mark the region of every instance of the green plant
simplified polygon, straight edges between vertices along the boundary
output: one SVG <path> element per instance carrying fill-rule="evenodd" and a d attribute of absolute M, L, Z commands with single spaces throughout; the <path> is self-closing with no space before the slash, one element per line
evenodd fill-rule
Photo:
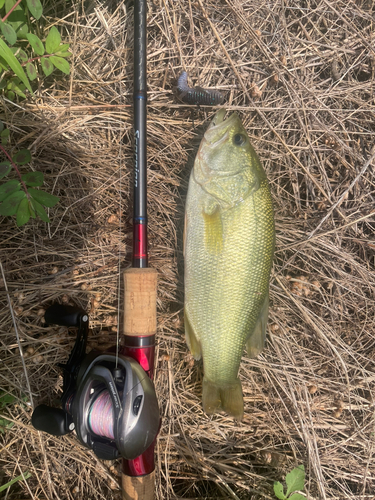
<path fill-rule="evenodd" d="M 10 173 L 13 167 L 16 172 L 19 179 L 13 179 L 6 182 L 0 186 L 0 215 L 5 216 L 9 216 L 16 215 L 17 225 L 21 226 L 27 223 L 29 219 L 38 216 L 45 222 L 50 222 L 47 214 L 43 206 L 48 207 L 54 207 L 59 201 L 59 197 L 50 194 L 42 190 L 34 188 L 43 186 L 44 176 L 42 172 L 34 171 L 23 174 L 21 174 L 18 166 L 26 164 L 31 161 L 31 154 L 29 150 L 25 149 L 20 150 L 10 156 L 4 147 L 9 134 L 5 134 L 4 126 L 0 121 L 0 135 L 2 143 L 0 149 L 7 159 L 0 162 L 0 180 Z"/>
<path fill-rule="evenodd" d="M 14 403 L 17 399 L 12 395 L 3 391 L 0 391 L 0 410 L 1 410 L 7 406 Z M 6 428 L 11 428 L 13 425 L 13 423 L 3 417 L 0 417 L 0 433 L 4 433 Z"/>
<path fill-rule="evenodd" d="M 4 491 L 11 486 L 19 481 L 24 480 L 25 480 L 31 477 L 31 473 L 27 471 L 22 475 L 20 475 L 3 485 L 1 486 L 0 487 L 0 492 Z"/>
<path fill-rule="evenodd" d="M 275 495 L 278 499 L 283 500 L 304 500 L 307 498 L 299 493 L 294 493 L 297 491 L 301 491 L 304 489 L 305 475 L 305 470 L 303 465 L 300 465 L 287 474 L 285 479 L 287 488 L 287 490 L 285 494 L 283 485 L 279 482 L 274 482 L 273 486 Z"/>
<path fill-rule="evenodd" d="M 32 88 L 30 84 L 41 72 L 48 77 L 55 68 L 68 75 L 71 67 L 66 59 L 71 56 L 69 49 L 69 44 L 61 44 L 61 35 L 54 25 L 49 31 L 44 43 L 33 31 L 40 31 L 39 26 L 29 18 L 31 14 L 38 21 L 44 12 L 40 0 L 0 0 L 0 30 L 2 37 L 0 37 L 0 68 L 3 72 L 0 81 L 0 89 L 11 101 L 17 96 L 24 98 L 26 89 L 32 93 Z"/>
<path fill-rule="evenodd" d="M 0 410 L 4 409 L 5 407 L 10 405 L 16 402 L 17 400 L 13 395 L 8 393 L 4 391 L 0 391 Z M 4 484 L 5 485 L 0 486 L 0 493 L 4 491 L 14 484 L 19 481 L 28 479 L 32 475 L 28 471 L 21 475 L 20 475 Z M 12 422 L 1 416 L 0 417 L 0 433 L 4 433 L 7 428 L 11 428 L 14 424 Z M 24 397 L 23 400 L 26 401 L 28 397 Z"/>
<path fill-rule="evenodd" d="M 17 400 L 18 399 L 11 394 L 4 391 L 0 390 L 0 410 L 4 409 L 7 406 L 14 404 Z M 12 421 L 7 420 L 4 416 L 0 416 L 0 433 L 4 433 L 6 429 L 6 428 L 10 428 L 14 425 Z M 24 402 L 28 401 L 27 400 L 27 397 L 24 396 L 20 399 Z"/>

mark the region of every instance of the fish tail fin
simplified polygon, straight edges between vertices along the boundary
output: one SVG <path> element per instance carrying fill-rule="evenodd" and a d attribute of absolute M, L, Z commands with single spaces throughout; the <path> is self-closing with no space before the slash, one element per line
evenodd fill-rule
<path fill-rule="evenodd" d="M 235 382 L 231 384 L 220 385 L 212 382 L 204 377 L 203 382 L 203 394 L 202 398 L 204 411 L 208 414 L 214 414 L 217 410 L 222 409 L 237 420 L 242 421 L 244 410 L 242 389 L 240 380 L 237 378 Z"/>

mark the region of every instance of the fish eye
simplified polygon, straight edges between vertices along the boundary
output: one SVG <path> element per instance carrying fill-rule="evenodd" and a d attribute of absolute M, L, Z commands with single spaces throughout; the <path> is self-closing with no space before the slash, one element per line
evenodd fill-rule
<path fill-rule="evenodd" d="M 233 138 L 233 143 L 238 146 L 242 146 L 246 141 L 246 137 L 242 134 L 235 134 Z"/>

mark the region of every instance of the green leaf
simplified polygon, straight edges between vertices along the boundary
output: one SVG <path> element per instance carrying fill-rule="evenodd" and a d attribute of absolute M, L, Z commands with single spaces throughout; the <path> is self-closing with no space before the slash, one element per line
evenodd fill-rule
<path fill-rule="evenodd" d="M 16 398 L 11 394 L 1 391 L 0 394 L 0 408 L 4 408 L 8 405 L 14 403 L 16 400 Z"/>
<path fill-rule="evenodd" d="M 49 219 L 47 214 L 42 205 L 35 200 L 36 199 L 31 199 L 31 202 L 34 209 L 38 216 L 45 222 L 50 222 L 50 219 Z"/>
<path fill-rule="evenodd" d="M 52 54 L 59 48 L 61 41 L 61 37 L 59 32 L 55 26 L 53 26 L 50 30 L 47 37 L 45 42 L 46 50 L 48 54 Z"/>
<path fill-rule="evenodd" d="M 13 90 L 14 86 L 15 88 L 16 82 L 18 83 L 19 81 L 19 78 L 18 81 L 17 80 L 16 81 L 17 77 L 14 77 L 12 78 L 7 81 L 7 86 L 5 87 L 9 90 Z"/>
<path fill-rule="evenodd" d="M 70 44 L 63 44 L 58 47 L 58 48 L 60 52 L 64 52 L 68 51 L 68 50 L 70 46 Z"/>
<path fill-rule="evenodd" d="M 24 191 L 16 191 L 10 195 L 1 203 L 0 208 L 0 215 L 6 216 L 10 216 L 16 214 L 19 205 L 21 201 L 25 198 L 26 198 L 26 195 Z"/>
<path fill-rule="evenodd" d="M 5 23 L 0 20 L 0 28 L 3 35 L 7 41 L 10 45 L 14 45 L 16 43 L 17 39 L 17 35 L 15 31 L 11 25 L 7 23 Z"/>
<path fill-rule="evenodd" d="M 11 180 L 0 186 L 0 202 L 4 201 L 10 194 L 20 189 L 20 182 L 17 180 Z"/>
<path fill-rule="evenodd" d="M 18 400 L 13 395 L 8 393 L 4 391 L 0 391 L 0 409 L 4 409 L 7 406 L 12 404 Z M 11 428 L 14 424 L 15 423 L 11 422 L 4 418 L 0 418 L 0 433 L 5 433 L 5 429 L 7 428 Z"/>
<path fill-rule="evenodd" d="M 20 64 L 10 49 L 3 40 L 0 39 L 0 56 L 8 63 L 10 67 L 16 75 L 25 85 L 28 90 L 32 93 L 32 90 L 29 81 Z"/>
<path fill-rule="evenodd" d="M 13 102 L 15 98 L 15 94 L 16 96 L 15 92 L 11 91 L 8 91 L 6 94 L 7 98 L 11 101 Z"/>
<path fill-rule="evenodd" d="M 6 145 L 7 144 L 10 133 L 9 129 L 6 129 L 2 131 L 0 135 L 1 139 L 1 143 L 2 145 Z"/>
<path fill-rule="evenodd" d="M 9 428 L 13 427 L 14 423 L 7 420 L 8 419 L 2 418 L 0 420 L 0 433 L 4 434 L 5 432 L 5 428 Z"/>
<path fill-rule="evenodd" d="M 43 58 L 39 61 L 41 62 L 42 69 L 45 75 L 48 76 L 52 73 L 54 68 L 53 64 L 49 61 L 49 58 Z"/>
<path fill-rule="evenodd" d="M 22 175 L 22 179 L 27 186 L 40 186 L 43 184 L 44 180 L 44 176 L 42 172 L 41 172 L 35 171 L 37 172 L 30 172 L 26 174 Z"/>
<path fill-rule="evenodd" d="M 64 44 L 60 46 L 59 45 L 58 51 L 55 52 L 56 57 L 57 56 L 64 57 L 68 57 L 72 56 L 72 53 L 68 51 L 68 50 L 70 46 L 69 44 Z"/>
<path fill-rule="evenodd" d="M 55 53 L 56 56 L 64 58 L 68 58 L 72 56 L 72 53 L 67 51 L 63 52 L 58 51 L 58 52 Z"/>
<path fill-rule="evenodd" d="M 60 198 L 56 196 L 50 194 L 44 191 L 31 188 L 28 191 L 31 197 L 39 203 L 47 207 L 53 207 L 59 202 Z"/>
<path fill-rule="evenodd" d="M 18 482 L 18 481 L 25 480 L 31 477 L 31 473 L 27 471 L 27 472 L 22 475 L 24 476 L 20 475 L 18 476 L 12 480 L 1 486 L 0 487 L 0 492 L 4 491 L 14 484 Z"/>
<path fill-rule="evenodd" d="M 10 69 L 8 64 L 0 55 L 0 66 L 2 70 L 8 71 Z M 3 88 L 5 87 L 4 83 L 3 85 L 4 79 L 1 80 L 2 86 L 1 88 Z"/>
<path fill-rule="evenodd" d="M 44 55 L 45 51 L 44 46 L 42 42 L 35 34 L 29 33 L 26 36 L 31 46 L 36 54 L 41 56 Z"/>
<path fill-rule="evenodd" d="M 27 0 L 27 6 L 32 15 L 38 20 L 39 20 L 43 12 L 43 8 L 41 3 L 40 0 Z"/>
<path fill-rule="evenodd" d="M 306 500 L 306 497 L 301 494 L 297 493 L 295 493 L 291 495 L 288 499 L 289 500 Z"/>
<path fill-rule="evenodd" d="M 31 215 L 29 207 L 29 202 L 27 198 L 28 197 L 24 197 L 21 201 L 18 206 L 16 214 L 17 226 L 19 227 L 25 224 L 29 221 Z"/>
<path fill-rule="evenodd" d="M 29 61 L 26 65 L 26 71 L 30 81 L 33 81 L 37 76 L 37 72 L 34 64 L 30 62 Z"/>
<path fill-rule="evenodd" d="M 276 497 L 281 500 L 285 500 L 286 498 L 285 494 L 284 496 L 284 492 L 283 485 L 279 482 L 274 482 L 273 488 Z"/>
<path fill-rule="evenodd" d="M 287 498 L 291 492 L 292 493 L 295 491 L 299 490 L 303 490 L 304 486 L 305 476 L 305 472 L 304 467 L 305 466 L 301 465 L 292 470 L 291 472 L 286 475 L 287 492 L 286 494 Z"/>
<path fill-rule="evenodd" d="M 52 56 L 49 59 L 54 65 L 55 66 L 64 73 L 67 74 L 69 74 L 70 70 L 70 66 L 68 62 L 64 59 L 62 57 Z"/>
<path fill-rule="evenodd" d="M 18 59 L 22 62 L 27 62 L 29 58 L 28 57 L 27 53 L 21 49 L 18 49 L 17 53 L 15 54 Z"/>
<path fill-rule="evenodd" d="M 3 8 L 4 4 L 5 4 L 5 0 L 0 0 L 0 9 Z"/>
<path fill-rule="evenodd" d="M 27 163 L 31 161 L 31 154 L 29 150 L 27 149 L 22 149 L 13 155 L 12 160 L 16 163 L 20 165 L 26 164 Z"/>
<path fill-rule="evenodd" d="M 9 161 L 4 161 L 0 163 L 0 179 L 8 175 L 11 170 L 11 165 Z"/>
<path fill-rule="evenodd" d="M 28 24 L 27 19 L 24 8 L 19 4 L 11 13 L 7 19 L 7 23 L 11 25 L 16 33 L 18 39 L 24 39 L 28 31 Z M 17 0 L 5 0 L 5 8 L 7 14 L 15 4 Z"/>
<path fill-rule="evenodd" d="M 68 51 L 64 51 L 64 52 L 59 51 L 55 53 L 56 56 L 64 58 L 67 58 L 72 56 L 72 53 Z"/>
<path fill-rule="evenodd" d="M 22 90 L 22 88 L 21 88 L 22 86 L 24 91 L 24 86 L 15 84 L 14 83 L 13 90 L 15 93 L 16 94 L 22 97 L 22 98 L 26 98 L 26 96 Z"/>

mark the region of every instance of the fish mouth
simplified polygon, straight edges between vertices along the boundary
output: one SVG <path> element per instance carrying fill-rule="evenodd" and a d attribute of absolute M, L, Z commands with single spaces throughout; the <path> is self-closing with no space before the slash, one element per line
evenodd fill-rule
<path fill-rule="evenodd" d="M 223 143 L 228 139 L 230 131 L 240 121 L 238 116 L 235 112 L 230 115 L 227 119 L 224 119 L 226 113 L 226 109 L 220 109 L 215 115 L 210 124 L 204 135 L 205 140 L 212 146 L 216 147 Z"/>

